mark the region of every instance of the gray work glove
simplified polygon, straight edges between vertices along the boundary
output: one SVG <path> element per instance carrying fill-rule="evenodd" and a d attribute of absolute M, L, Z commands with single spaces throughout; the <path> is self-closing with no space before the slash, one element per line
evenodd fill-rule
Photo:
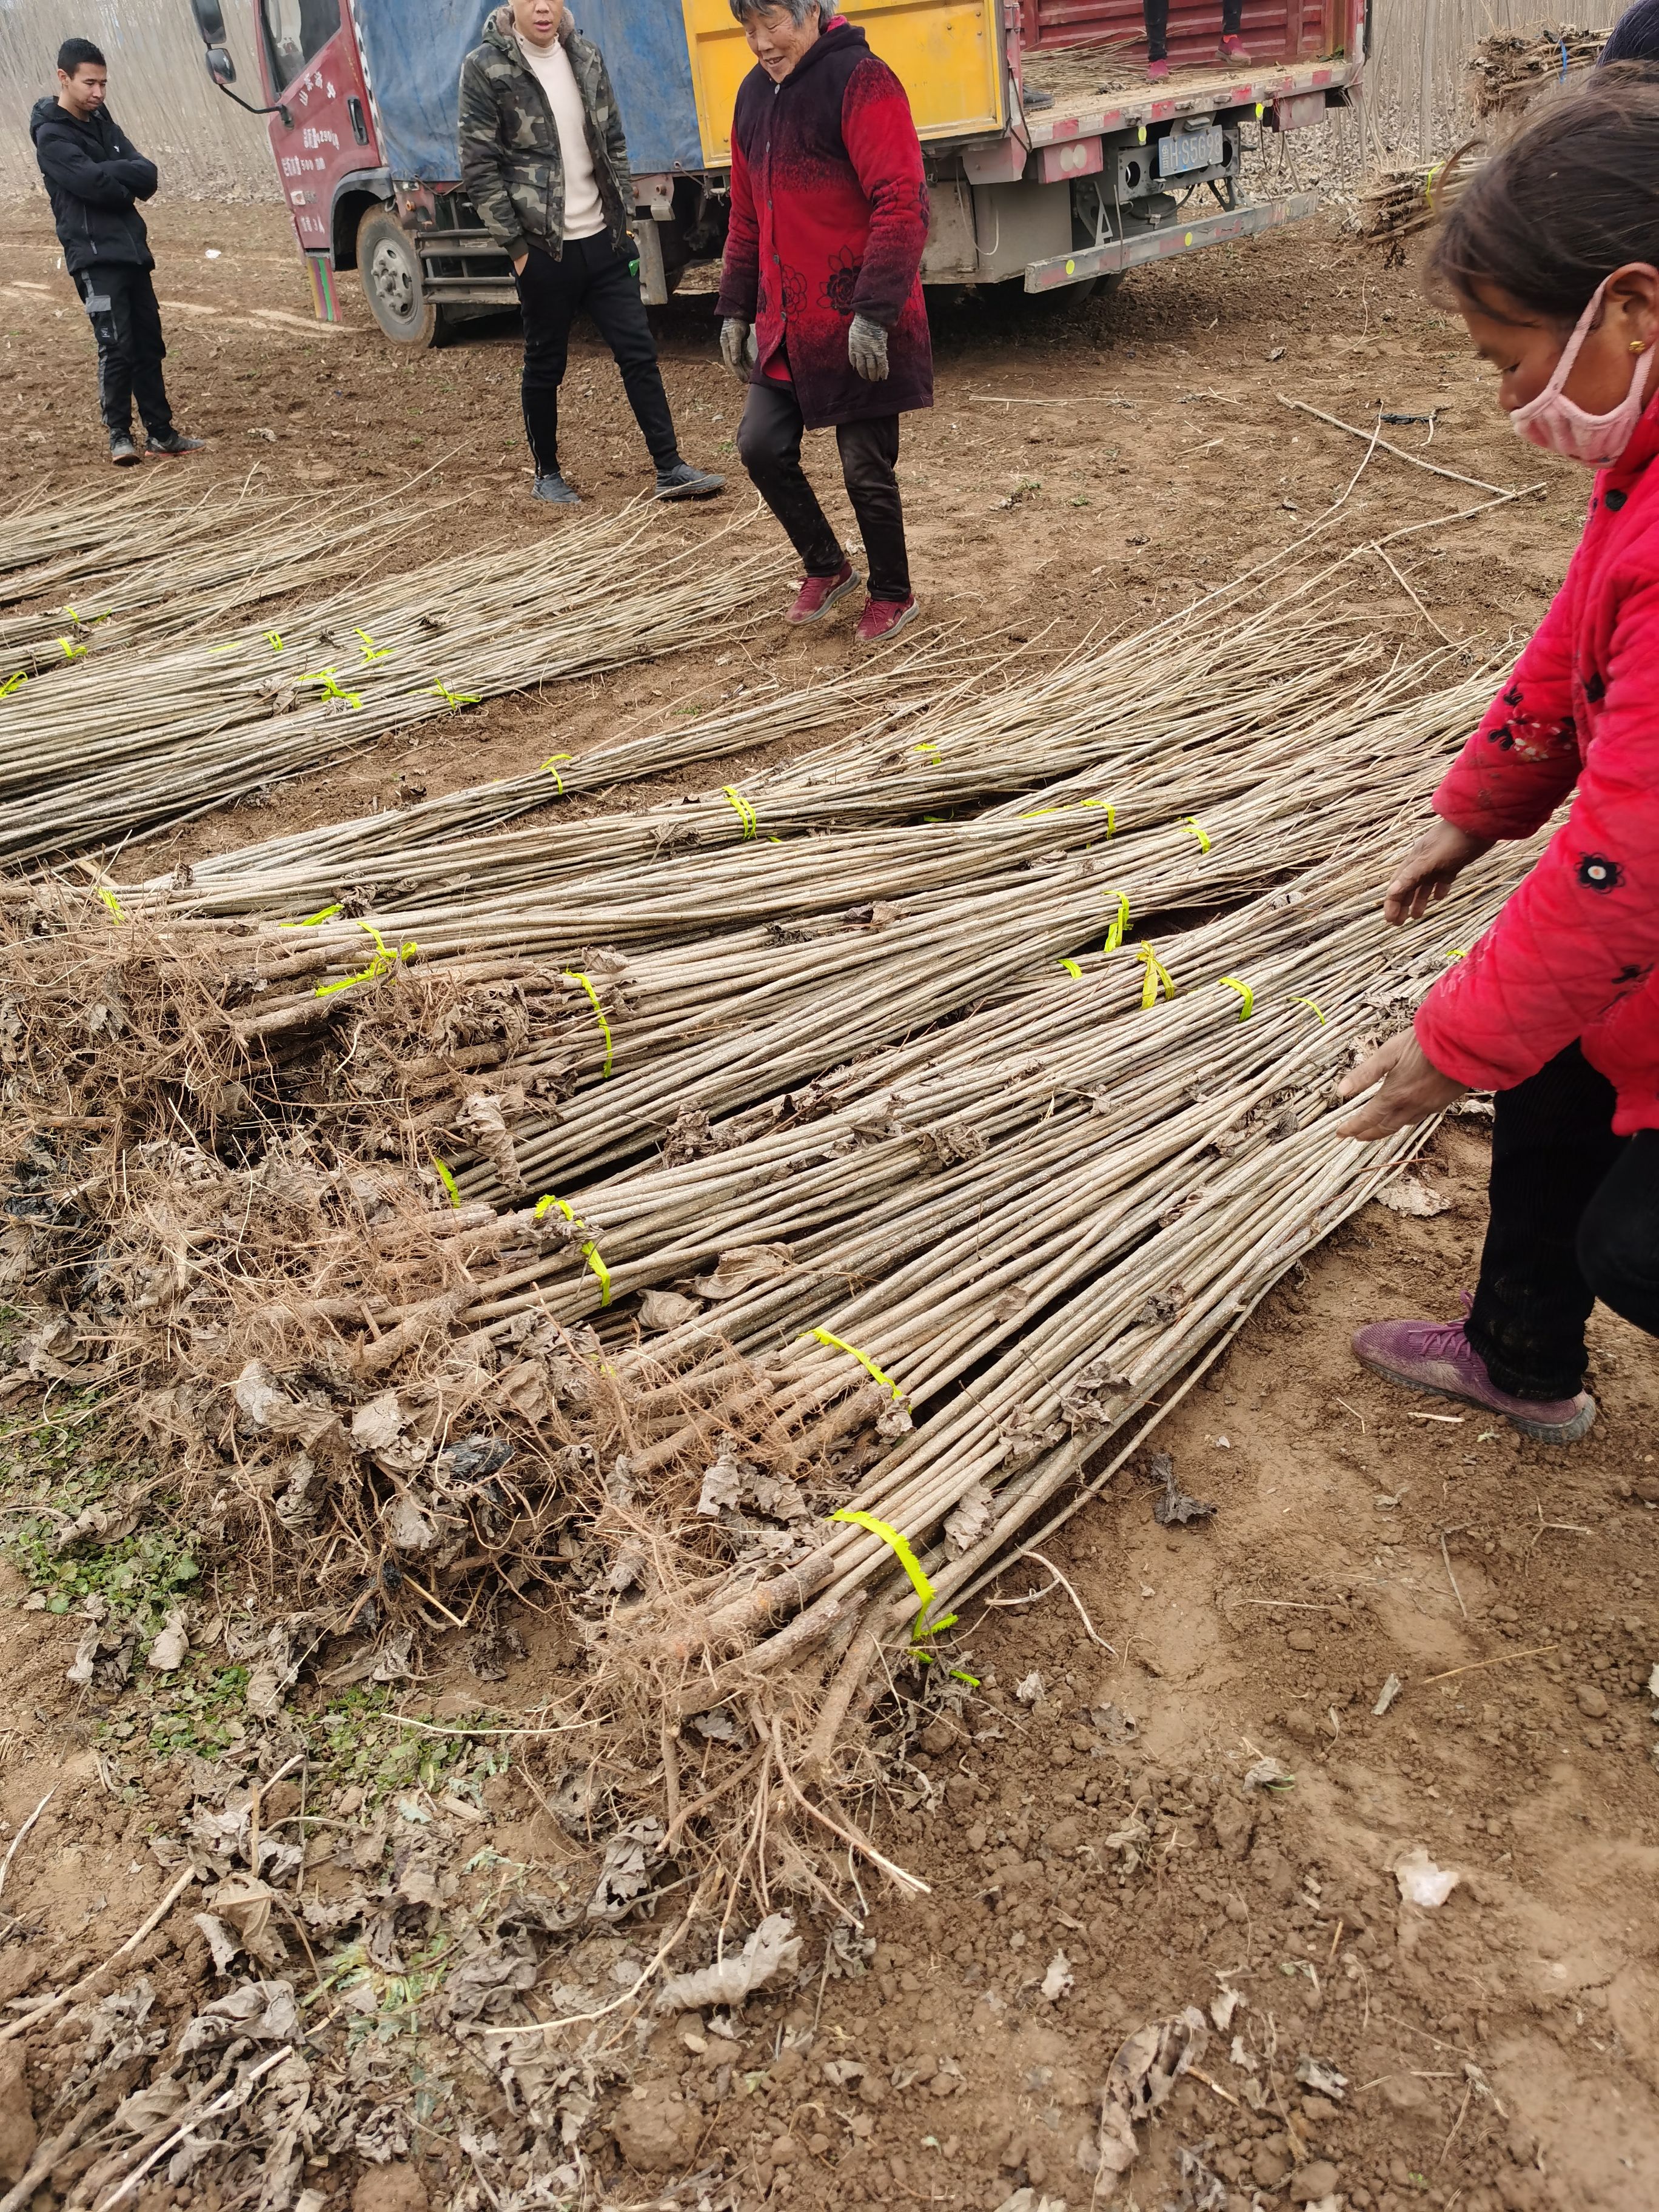
<path fill-rule="evenodd" d="M 860 378 L 869 381 L 884 380 L 889 374 L 887 330 L 860 313 L 854 316 L 848 330 L 848 349 L 850 363 Z"/>
<path fill-rule="evenodd" d="M 720 340 L 721 358 L 726 367 L 738 381 L 745 383 L 749 380 L 750 325 L 742 318 L 730 317 L 722 320 Z"/>

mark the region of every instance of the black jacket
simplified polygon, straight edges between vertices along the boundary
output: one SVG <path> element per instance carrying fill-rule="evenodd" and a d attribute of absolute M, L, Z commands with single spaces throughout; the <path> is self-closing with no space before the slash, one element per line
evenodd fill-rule
<path fill-rule="evenodd" d="M 30 132 L 52 204 L 57 231 L 70 275 L 113 264 L 150 269 L 155 264 L 136 201 L 150 198 L 158 187 L 156 166 L 138 153 L 104 107 L 82 122 L 47 95 L 37 101 L 30 118 Z"/>

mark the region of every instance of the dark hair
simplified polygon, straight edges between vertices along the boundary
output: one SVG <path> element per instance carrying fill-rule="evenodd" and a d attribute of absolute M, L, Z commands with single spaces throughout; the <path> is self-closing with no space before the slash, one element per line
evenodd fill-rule
<path fill-rule="evenodd" d="M 56 65 L 58 70 L 71 77 L 80 66 L 90 64 L 106 70 L 107 64 L 104 54 L 91 40 L 82 38 L 70 38 L 63 42 L 58 52 Z"/>
<path fill-rule="evenodd" d="M 1492 310 L 1491 290 L 1499 290 L 1532 315 L 1566 330 L 1576 323 L 1596 289 L 1613 270 L 1630 262 L 1659 263 L 1659 75 L 1638 64 L 1598 70 L 1583 88 L 1553 102 L 1480 167 L 1449 209 L 1433 241 L 1425 273 L 1430 295 L 1450 305 Z"/>

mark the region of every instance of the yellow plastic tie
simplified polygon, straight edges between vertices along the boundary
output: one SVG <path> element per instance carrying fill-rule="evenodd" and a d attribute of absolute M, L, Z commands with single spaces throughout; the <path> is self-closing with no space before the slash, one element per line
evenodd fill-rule
<path fill-rule="evenodd" d="M 1197 840 L 1201 852 L 1207 854 L 1211 848 L 1211 839 L 1192 816 L 1182 819 L 1177 826 L 1185 833 L 1192 836 Z"/>
<path fill-rule="evenodd" d="M 370 664 L 391 656 L 392 649 L 376 647 L 371 636 L 364 629 L 354 626 L 353 634 L 359 638 L 362 659 L 365 664 Z"/>
<path fill-rule="evenodd" d="M 1075 959 L 1061 957 L 1057 963 L 1075 980 L 1082 981 L 1082 969 Z"/>
<path fill-rule="evenodd" d="M 1442 957 L 1449 959 L 1459 959 L 1468 957 L 1468 948 L 1453 945 L 1441 949 Z"/>
<path fill-rule="evenodd" d="M 892 1552 L 907 1575 L 920 1601 L 920 1609 L 912 1629 L 911 1640 L 913 1649 L 927 1638 L 932 1638 L 954 1624 L 959 1617 L 952 1613 L 932 1622 L 927 1618 L 935 1596 L 933 1588 L 904 1534 L 890 1524 L 865 1511 L 842 1508 L 830 1517 L 834 1521 L 860 1527 L 884 1541 Z"/>
<path fill-rule="evenodd" d="M 457 708 L 467 703 L 478 703 L 479 696 L 453 691 L 440 679 L 428 688 L 431 693 L 441 697 L 451 708 Z"/>
<path fill-rule="evenodd" d="M 915 752 L 927 755 L 937 755 L 939 750 L 937 741 L 925 741 L 915 744 L 912 748 Z"/>
<path fill-rule="evenodd" d="M 1250 1018 L 1254 1009 L 1254 994 L 1252 987 L 1238 979 L 1229 976 L 1221 976 L 1218 981 L 1226 988 L 1238 994 L 1242 1001 L 1238 1018 L 1242 1022 Z"/>
<path fill-rule="evenodd" d="M 278 926 L 283 928 L 308 927 L 317 926 L 341 914 L 343 908 L 338 902 L 326 907 L 312 915 L 298 921 L 283 923 Z"/>
<path fill-rule="evenodd" d="M 453 1175 L 445 1162 L 441 1158 L 434 1158 L 433 1165 L 449 1198 L 453 1209 L 461 1211 L 463 1202 Z"/>
<path fill-rule="evenodd" d="M 323 702 L 333 699 L 342 700 L 354 711 L 362 708 L 361 695 L 342 689 L 337 683 L 335 670 L 331 667 L 303 676 L 300 682 L 321 684 L 324 687 L 320 696 Z"/>
<path fill-rule="evenodd" d="M 1170 973 L 1158 958 L 1150 941 L 1144 941 L 1136 947 L 1137 955 L 1145 963 L 1142 989 L 1141 1006 L 1143 1010 L 1150 1010 L 1156 1003 L 1160 989 L 1167 1000 L 1176 995 L 1176 987 Z"/>
<path fill-rule="evenodd" d="M 590 1239 L 580 1247 L 581 1254 L 600 1285 L 602 1307 L 608 1306 L 611 1299 L 611 1275 L 599 1252 L 596 1243 Z M 532 1211 L 532 1219 L 538 1221 L 549 1207 L 556 1206 L 580 1228 L 586 1225 L 578 1222 L 571 1204 L 549 1194 L 539 1200 Z"/>
<path fill-rule="evenodd" d="M 396 951 L 388 947 L 376 927 L 363 919 L 357 923 L 374 939 L 375 952 L 364 970 L 316 988 L 313 996 L 331 995 L 362 982 L 374 980 L 389 972 L 400 963 L 417 952 L 418 945 L 415 940 L 408 941 Z"/>
<path fill-rule="evenodd" d="M 750 802 L 732 785 L 722 786 L 723 794 L 736 811 L 742 824 L 742 838 L 745 840 L 757 837 L 758 834 L 758 820 L 755 811 Z"/>
<path fill-rule="evenodd" d="M 608 1079 L 611 1071 L 613 1054 L 612 1036 L 596 990 L 587 975 L 580 971 L 562 971 L 568 979 L 578 982 L 587 994 L 605 1040 L 605 1057 L 601 1079 Z"/>
<path fill-rule="evenodd" d="M 823 1328 L 815 1328 L 809 1333 L 829 1346 L 844 1352 L 853 1358 L 879 1383 L 889 1389 L 896 1401 L 902 1395 L 900 1386 L 866 1355 L 852 1344 Z"/>
<path fill-rule="evenodd" d="M 1310 997 L 1292 997 L 1291 1002 L 1304 1006 L 1313 1012 L 1321 1025 L 1325 1025 L 1325 1018 L 1317 1005 Z"/>
<path fill-rule="evenodd" d="M 1121 948 L 1130 921 L 1130 902 L 1127 893 L 1120 890 L 1116 895 L 1118 902 L 1118 911 L 1109 927 L 1103 947 L 1105 952 L 1109 953 Z"/>
<path fill-rule="evenodd" d="M 118 924 L 125 920 L 125 912 L 114 892 L 106 887 L 100 885 L 97 889 L 97 896 L 108 910 L 113 921 Z"/>
<path fill-rule="evenodd" d="M 1115 808 L 1113 803 L 1100 799 L 1086 799 L 1079 802 L 1080 808 L 1103 808 L 1107 815 L 1107 834 L 1109 838 L 1115 835 Z"/>
<path fill-rule="evenodd" d="M 27 680 L 27 672 L 20 668 L 0 685 L 0 699 L 4 699 L 20 689 Z"/>
<path fill-rule="evenodd" d="M 273 629 L 268 629 L 262 633 L 263 639 L 273 652 L 280 652 L 284 649 L 283 639 L 278 632 Z"/>
<path fill-rule="evenodd" d="M 88 649 L 87 645 L 74 645 L 67 636 L 60 636 L 58 641 L 66 659 L 71 661 L 85 655 Z"/>
<path fill-rule="evenodd" d="M 552 775 L 560 796 L 563 796 L 564 789 L 562 778 L 555 763 L 560 761 L 568 761 L 574 757 L 568 753 L 559 753 L 547 757 L 541 764 L 541 768 Z"/>

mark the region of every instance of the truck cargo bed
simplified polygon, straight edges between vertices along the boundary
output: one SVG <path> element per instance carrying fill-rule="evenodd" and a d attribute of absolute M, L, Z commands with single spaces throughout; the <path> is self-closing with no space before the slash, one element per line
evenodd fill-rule
<path fill-rule="evenodd" d="M 1242 71 L 1216 65 L 1178 67 L 1158 84 L 1147 83 L 1144 65 L 1114 58 L 1108 49 L 1048 54 L 1026 52 L 1023 69 L 1024 86 L 1053 93 L 1054 106 L 1026 109 L 1026 133 L 1033 149 L 1075 138 L 1094 137 L 1189 115 L 1298 100 L 1322 102 L 1324 93 L 1339 90 L 1358 76 L 1360 64 L 1340 56 L 1285 63 L 1254 63 Z"/>

